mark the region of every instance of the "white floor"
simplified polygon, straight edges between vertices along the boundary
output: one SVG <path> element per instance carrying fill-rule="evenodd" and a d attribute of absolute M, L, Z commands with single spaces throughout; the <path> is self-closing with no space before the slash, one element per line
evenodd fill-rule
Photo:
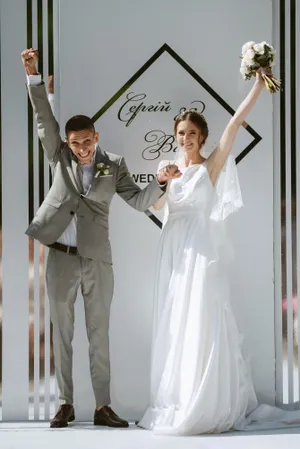
<path fill-rule="evenodd" d="M 102 428 L 95 428 L 91 423 L 73 423 L 68 428 L 56 430 L 49 427 L 49 423 L 32 421 L 24 423 L 0 423 L 0 449 L 93 449 L 225 449 L 300 449 L 300 428 L 293 428 L 282 430 L 274 430 L 266 432 L 255 432 L 251 433 L 239 432 L 217 435 L 190 437 L 163 437 L 155 436 L 150 432 L 139 429 L 134 425 L 122 430 Z M 285 403 L 288 402 L 287 394 L 288 388 L 287 363 L 283 364 L 283 376 L 285 386 Z M 294 383 L 294 401 L 299 400 L 298 381 Z M 51 397 L 51 403 L 52 409 L 51 416 L 53 416 L 56 408 L 55 399 Z M 33 417 L 33 394 L 30 402 L 31 420 Z M 54 384 L 54 379 L 51 379 L 51 391 L 55 391 Z M 39 399 L 43 399 L 43 388 L 41 390 Z M 294 380 L 298 379 L 298 371 L 294 375 Z M 1 413 L 1 399 L 0 401 L 0 415 Z M 42 413 L 39 418 L 43 418 Z"/>
<path fill-rule="evenodd" d="M 291 449 L 300 449 L 300 428 L 280 431 L 247 433 L 238 432 L 230 434 L 190 437 L 162 437 L 154 436 L 151 432 L 139 429 L 133 425 L 128 429 L 116 429 L 96 428 L 89 423 L 77 423 L 65 429 L 50 429 L 48 423 L 1 423 L 0 428 L 0 449 L 58 449 L 62 448 L 73 449 L 162 449 L 170 448 L 175 449 Z"/>

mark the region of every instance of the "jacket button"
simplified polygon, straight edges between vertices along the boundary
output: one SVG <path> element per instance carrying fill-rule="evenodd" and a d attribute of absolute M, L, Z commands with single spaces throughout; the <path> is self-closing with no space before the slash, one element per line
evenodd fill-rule
<path fill-rule="evenodd" d="M 70 214 L 73 215 L 76 213 L 74 211 L 70 211 Z"/>

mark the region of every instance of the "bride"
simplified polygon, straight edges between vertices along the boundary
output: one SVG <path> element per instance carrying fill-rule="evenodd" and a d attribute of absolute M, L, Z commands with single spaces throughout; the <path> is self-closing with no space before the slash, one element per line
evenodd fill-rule
<path fill-rule="evenodd" d="M 230 153 L 239 128 L 254 105 L 264 87 L 264 81 L 261 68 L 257 73 L 253 87 L 228 124 L 217 147 L 206 160 L 201 156 L 200 151 L 208 135 L 208 127 L 204 117 L 194 111 L 186 111 L 175 120 L 175 134 L 178 144 L 183 150 L 183 156 L 174 164 L 162 160 L 158 169 L 169 173 L 173 171 L 174 179 L 169 184 L 167 193 L 153 206 L 157 209 L 165 207 L 165 219 L 159 247 L 157 276 L 155 286 L 155 309 L 151 377 L 151 394 L 150 405 L 137 425 L 161 434 L 193 435 L 207 433 L 219 433 L 235 429 L 269 428 L 284 425 L 288 416 L 289 424 L 300 423 L 300 412 L 287 412 L 265 405 L 259 407 L 251 379 L 241 352 L 240 336 L 231 308 L 226 266 L 230 257 L 230 252 L 224 227 L 224 218 L 240 208 L 242 201 L 234 161 Z"/>

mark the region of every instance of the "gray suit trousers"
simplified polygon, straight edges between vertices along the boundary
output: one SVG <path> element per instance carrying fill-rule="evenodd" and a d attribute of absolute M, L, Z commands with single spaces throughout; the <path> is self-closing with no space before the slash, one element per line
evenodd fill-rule
<path fill-rule="evenodd" d="M 73 404 L 73 387 L 72 372 L 73 354 L 72 343 L 74 332 L 74 307 L 79 287 L 81 287 L 84 302 L 86 326 L 89 343 L 90 370 L 96 405 L 110 405 L 110 372 L 109 349 L 109 323 L 110 309 L 113 292 L 113 272 L 111 264 L 96 260 L 84 258 L 78 255 L 70 255 L 50 248 L 47 262 L 46 275 L 46 282 L 50 305 L 50 314 L 53 327 L 53 343 L 55 368 L 59 391 L 60 404 Z"/>

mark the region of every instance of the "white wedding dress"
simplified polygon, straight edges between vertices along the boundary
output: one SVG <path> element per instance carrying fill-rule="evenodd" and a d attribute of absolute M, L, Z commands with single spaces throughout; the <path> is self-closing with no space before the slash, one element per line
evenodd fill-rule
<path fill-rule="evenodd" d="M 234 429 L 247 430 L 253 428 L 259 429 L 300 424 L 300 412 L 288 412 L 265 405 L 259 407 L 248 370 L 241 351 L 241 339 L 230 304 L 230 297 L 226 271 L 226 266 L 233 255 L 225 233 L 224 221 L 227 216 L 241 207 L 242 203 L 234 159 L 230 156 L 215 188 L 212 184 L 205 164 L 182 168 L 182 177 L 172 181 L 167 199 L 165 220 L 160 241 L 155 293 L 155 309 L 151 377 L 151 394 L 150 405 L 138 425 L 160 434 L 194 435 L 206 433 L 219 433 Z"/>

